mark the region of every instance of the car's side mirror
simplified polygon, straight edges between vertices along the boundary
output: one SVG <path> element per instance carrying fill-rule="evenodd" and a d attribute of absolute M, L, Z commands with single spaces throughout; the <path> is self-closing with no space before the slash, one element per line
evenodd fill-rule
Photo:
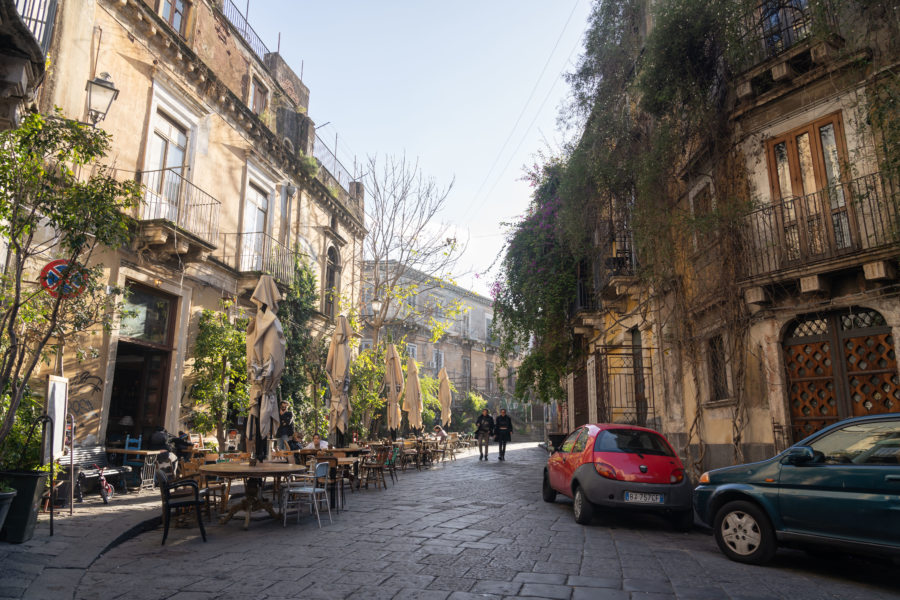
<path fill-rule="evenodd" d="M 796 446 L 788 449 L 785 454 L 782 460 L 782 464 L 800 465 L 814 462 L 815 458 L 815 452 L 810 446 Z"/>

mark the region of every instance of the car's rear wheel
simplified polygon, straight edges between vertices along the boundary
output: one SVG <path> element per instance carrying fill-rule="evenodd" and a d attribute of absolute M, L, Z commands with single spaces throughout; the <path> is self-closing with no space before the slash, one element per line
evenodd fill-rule
<path fill-rule="evenodd" d="M 594 514 L 594 506 L 586 496 L 582 488 L 579 485 L 575 490 L 573 505 L 574 520 L 579 524 L 586 525 L 592 522 Z"/>
<path fill-rule="evenodd" d="M 769 519 L 759 507 L 747 501 L 733 501 L 726 504 L 718 511 L 714 520 L 714 532 L 717 543 L 721 551 L 733 561 L 751 564 L 762 564 L 774 558 L 777 547 L 774 531 Z"/>
<path fill-rule="evenodd" d="M 545 502 L 551 503 L 556 500 L 557 493 L 551 486 L 549 481 L 549 477 L 547 471 L 544 471 L 542 487 L 542 497 Z"/>

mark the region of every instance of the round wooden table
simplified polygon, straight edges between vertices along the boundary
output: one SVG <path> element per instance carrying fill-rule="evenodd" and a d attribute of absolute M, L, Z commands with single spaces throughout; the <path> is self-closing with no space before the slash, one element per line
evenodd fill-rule
<path fill-rule="evenodd" d="M 214 464 L 204 465 L 199 468 L 200 473 L 211 476 L 216 476 L 230 479 L 243 477 L 245 486 L 245 495 L 243 499 L 231 507 L 226 515 L 220 519 L 221 524 L 227 523 L 240 509 L 246 512 L 244 526 L 245 531 L 249 527 L 251 513 L 257 510 L 266 510 L 273 518 L 277 518 L 272 502 L 261 498 L 261 480 L 266 477 L 278 477 L 305 472 L 307 467 L 290 463 L 262 462 L 253 466 L 245 462 L 225 462 Z"/>

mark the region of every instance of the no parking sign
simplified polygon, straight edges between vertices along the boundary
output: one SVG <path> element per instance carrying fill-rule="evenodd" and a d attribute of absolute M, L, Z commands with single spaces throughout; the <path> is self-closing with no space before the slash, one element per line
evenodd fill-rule
<path fill-rule="evenodd" d="M 50 262 L 43 268 L 40 274 L 40 281 L 43 288 L 53 297 L 71 298 L 80 295 L 84 290 L 86 286 L 83 272 L 80 266 L 76 264 L 71 264 L 65 259 L 59 259 Z"/>

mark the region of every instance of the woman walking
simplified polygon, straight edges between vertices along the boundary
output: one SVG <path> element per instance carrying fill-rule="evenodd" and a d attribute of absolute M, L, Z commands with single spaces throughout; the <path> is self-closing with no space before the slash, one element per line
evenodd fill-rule
<path fill-rule="evenodd" d="M 500 414 L 496 420 L 495 426 L 496 438 L 499 448 L 499 454 L 498 459 L 501 461 L 505 461 L 505 453 L 507 444 L 510 440 L 513 429 L 511 418 L 506 413 L 506 409 L 501 409 Z"/>
<path fill-rule="evenodd" d="M 488 460 L 489 443 L 494 430 L 494 421 L 486 407 L 476 421 L 476 434 L 480 455 L 480 460 Z"/>

